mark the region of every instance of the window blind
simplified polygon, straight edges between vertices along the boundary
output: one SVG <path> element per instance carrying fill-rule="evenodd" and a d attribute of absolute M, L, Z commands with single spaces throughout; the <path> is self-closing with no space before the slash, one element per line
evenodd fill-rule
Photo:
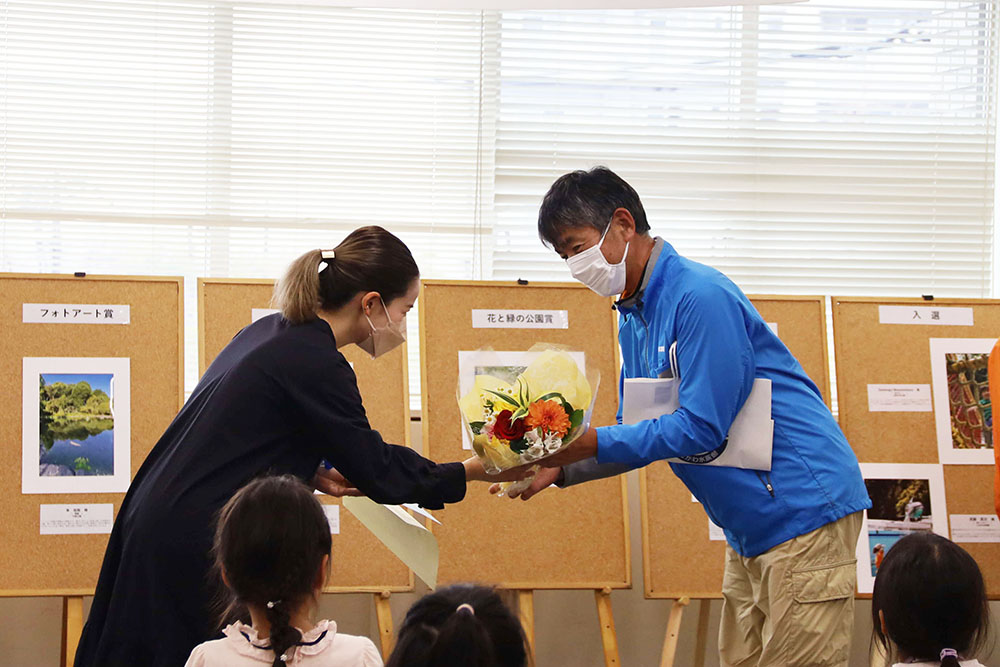
<path fill-rule="evenodd" d="M 198 276 L 277 277 L 290 260 L 309 248 L 334 246 L 349 230 L 363 224 L 383 224 L 409 243 L 426 278 L 570 279 L 564 263 L 537 241 L 535 219 L 542 194 L 564 172 L 606 163 L 638 188 L 654 229 L 682 252 L 724 270 L 748 292 L 987 295 L 992 292 L 997 10 L 994 3 L 953 0 L 816 0 L 800 5 L 663 10 L 435 11 L 336 8 L 320 2 L 6 0 L 0 10 L 0 270 L 183 275 L 188 279 L 188 390 L 197 382 L 195 280 Z M 412 402 L 420 399 L 415 316 L 410 318 Z"/>
<path fill-rule="evenodd" d="M 812 1 L 804 5 L 666 12 L 618 12 L 603 15 L 574 12 L 504 12 L 501 24 L 501 79 L 496 161 L 495 276 L 533 278 L 570 275 L 553 254 L 541 247 L 533 229 L 540 197 L 558 174 L 605 163 L 629 181 L 641 194 L 653 231 L 675 244 L 680 252 L 723 270 L 748 292 L 989 295 L 992 287 L 995 109 L 996 5 L 983 2 Z"/>

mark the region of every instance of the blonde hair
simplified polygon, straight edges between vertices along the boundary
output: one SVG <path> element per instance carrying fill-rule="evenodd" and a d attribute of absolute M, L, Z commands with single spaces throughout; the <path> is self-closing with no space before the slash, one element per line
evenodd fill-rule
<path fill-rule="evenodd" d="M 336 309 L 347 303 L 359 292 L 377 291 L 386 304 L 407 292 L 413 281 L 419 277 L 419 270 L 407 246 L 396 236 L 379 226 L 368 226 L 353 230 L 334 250 L 334 258 L 323 259 L 321 249 L 310 250 L 293 261 L 282 278 L 276 283 L 271 305 L 280 310 L 283 317 L 293 324 L 299 324 L 315 318 L 319 309 Z"/>

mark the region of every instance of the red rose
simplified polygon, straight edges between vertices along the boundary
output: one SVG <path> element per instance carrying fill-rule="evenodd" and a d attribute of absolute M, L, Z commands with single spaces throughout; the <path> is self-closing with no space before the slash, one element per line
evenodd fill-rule
<path fill-rule="evenodd" d="M 523 418 L 511 422 L 512 412 L 509 410 L 503 410 L 497 416 L 493 431 L 494 436 L 498 438 L 510 441 L 521 439 L 527 430 L 527 428 Z"/>

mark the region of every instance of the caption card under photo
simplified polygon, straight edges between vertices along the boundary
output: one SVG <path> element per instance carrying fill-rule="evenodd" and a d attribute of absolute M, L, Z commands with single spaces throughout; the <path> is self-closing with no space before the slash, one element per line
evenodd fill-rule
<path fill-rule="evenodd" d="M 927 384 L 868 384 L 868 412 L 929 412 L 933 410 L 931 386 Z"/>
<path fill-rule="evenodd" d="M 994 514 L 984 515 L 950 514 L 951 539 L 957 543 L 1000 543 L 1000 519 Z"/>
<path fill-rule="evenodd" d="M 900 539 L 912 533 L 930 531 L 948 537 L 946 500 L 942 466 L 935 464 L 860 463 L 861 470 L 873 508 L 865 511 L 862 528 L 856 548 L 858 592 L 871 594 L 878 571 L 885 556 Z"/>
<path fill-rule="evenodd" d="M 81 534 L 110 534 L 114 523 L 114 509 L 112 503 L 70 505 L 66 504 L 40 504 L 40 513 L 39 534 L 44 535 Z"/>

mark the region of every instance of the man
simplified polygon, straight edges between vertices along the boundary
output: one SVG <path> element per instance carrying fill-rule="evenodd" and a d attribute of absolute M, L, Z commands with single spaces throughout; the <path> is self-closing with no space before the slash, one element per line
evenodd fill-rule
<path fill-rule="evenodd" d="M 663 239 L 651 237 L 643 206 L 633 188 L 607 168 L 565 174 L 552 185 L 538 213 L 539 237 L 567 261 L 573 276 L 603 296 L 618 296 L 623 379 L 669 377 L 669 349 L 675 342 L 680 378 L 678 411 L 631 425 L 620 425 L 591 429 L 563 451 L 541 462 L 545 467 L 521 498 L 527 499 L 553 482 L 566 486 L 621 473 L 657 460 L 703 454 L 720 448 L 756 377 L 772 381 L 773 452 L 770 472 L 673 462 L 670 467 L 700 501 L 711 519 L 725 530 L 727 547 L 719 646 L 723 664 L 738 666 L 805 665 L 846 665 L 850 649 L 856 572 L 855 551 L 863 510 L 871 506 L 857 460 L 813 383 L 737 286 L 718 271 L 682 257 Z"/>

